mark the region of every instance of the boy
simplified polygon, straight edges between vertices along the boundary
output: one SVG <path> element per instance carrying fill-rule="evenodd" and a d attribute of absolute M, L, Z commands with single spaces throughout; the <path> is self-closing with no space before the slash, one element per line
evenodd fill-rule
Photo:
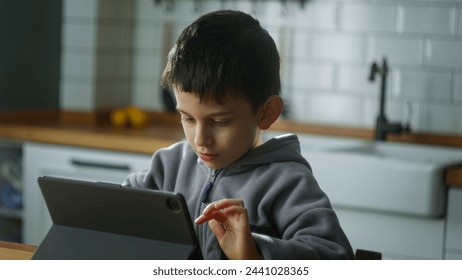
<path fill-rule="evenodd" d="M 354 256 L 351 247 L 326 196 L 317 185 L 307 161 L 301 155 L 298 139 L 294 134 L 271 139 L 263 144 L 261 133 L 277 120 L 282 111 L 283 103 L 280 97 L 279 56 L 273 40 L 254 18 L 244 13 L 235 11 L 217 11 L 202 16 L 183 31 L 169 55 L 167 65 L 162 77 L 162 86 L 173 88 L 187 142 L 180 142 L 168 148 L 157 151 L 153 156 L 150 169 L 130 175 L 124 184 L 133 186 L 179 192 L 184 195 L 196 227 L 196 231 L 204 258 L 213 259 L 350 259 Z"/>

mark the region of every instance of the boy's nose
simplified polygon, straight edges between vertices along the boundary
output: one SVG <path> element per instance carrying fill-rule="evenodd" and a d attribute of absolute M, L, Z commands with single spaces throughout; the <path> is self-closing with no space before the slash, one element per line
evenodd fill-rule
<path fill-rule="evenodd" d="M 194 141 L 196 145 L 201 146 L 206 146 L 210 145 L 213 141 L 209 131 L 208 130 L 205 125 L 197 125 L 196 127 L 196 131 Z"/>

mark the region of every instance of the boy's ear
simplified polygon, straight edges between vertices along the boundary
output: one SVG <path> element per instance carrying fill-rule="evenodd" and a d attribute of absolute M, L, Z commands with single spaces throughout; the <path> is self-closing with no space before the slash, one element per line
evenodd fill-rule
<path fill-rule="evenodd" d="M 258 126 L 261 130 L 265 130 L 269 128 L 280 116 L 282 112 L 283 108 L 283 102 L 281 97 L 276 95 L 274 95 L 269 97 L 261 109 L 260 114 L 259 123 L 258 121 Z"/>

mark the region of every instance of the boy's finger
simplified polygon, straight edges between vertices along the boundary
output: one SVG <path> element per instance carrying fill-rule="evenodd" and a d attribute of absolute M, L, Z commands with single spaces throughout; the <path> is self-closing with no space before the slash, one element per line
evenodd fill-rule
<path fill-rule="evenodd" d="M 220 211 L 214 211 L 214 212 L 206 214 L 205 213 L 198 217 L 195 221 L 196 224 L 201 224 L 207 221 L 213 220 L 217 220 L 220 224 L 221 223 L 225 222 L 228 218 L 228 217 L 224 212 Z"/>
<path fill-rule="evenodd" d="M 241 215 L 247 213 L 247 209 L 243 207 L 239 206 L 230 206 L 232 207 L 228 207 L 224 209 L 223 208 L 223 213 L 228 217 L 234 215 Z"/>
<path fill-rule="evenodd" d="M 228 207 L 233 206 L 237 206 L 244 207 L 244 204 L 242 200 L 238 199 L 224 199 L 210 204 L 204 209 L 203 214 L 206 215 L 207 215 L 212 212 L 218 210 L 222 210 Z"/>

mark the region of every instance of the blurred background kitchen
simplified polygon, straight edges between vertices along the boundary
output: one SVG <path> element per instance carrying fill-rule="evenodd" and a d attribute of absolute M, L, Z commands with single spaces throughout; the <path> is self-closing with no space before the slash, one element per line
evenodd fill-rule
<path fill-rule="evenodd" d="M 245 1 L 217 0 L 54 0 L 45 1 L 19 0 L 14 1 L 0 0 L 1 44 L 0 51 L 0 199 L 0 239 L 38 244 L 49 226 L 50 220 L 36 185 L 36 177 L 44 174 L 89 179 L 119 182 L 130 172 L 146 166 L 150 152 L 181 138 L 181 130 L 162 114 L 169 108 L 159 84 L 167 53 L 183 28 L 203 13 L 219 9 L 239 9 L 256 16 L 274 38 L 281 55 L 282 95 L 286 103 L 285 120 L 289 122 L 278 130 L 301 132 L 302 148 L 322 186 L 331 198 L 354 247 L 381 251 L 385 258 L 409 259 L 462 259 L 462 148 L 462 0 L 249 0 Z M 114 130 L 97 127 L 115 111 L 128 106 L 146 115 L 147 124 L 136 130 Z M 373 142 L 382 92 L 386 98 L 383 103 L 387 122 L 409 128 L 385 143 Z M 385 57 L 388 65 L 388 76 L 377 74 L 374 80 L 370 79 L 373 61 L 381 69 Z M 62 123 L 78 123 L 79 128 L 70 128 Z"/>

